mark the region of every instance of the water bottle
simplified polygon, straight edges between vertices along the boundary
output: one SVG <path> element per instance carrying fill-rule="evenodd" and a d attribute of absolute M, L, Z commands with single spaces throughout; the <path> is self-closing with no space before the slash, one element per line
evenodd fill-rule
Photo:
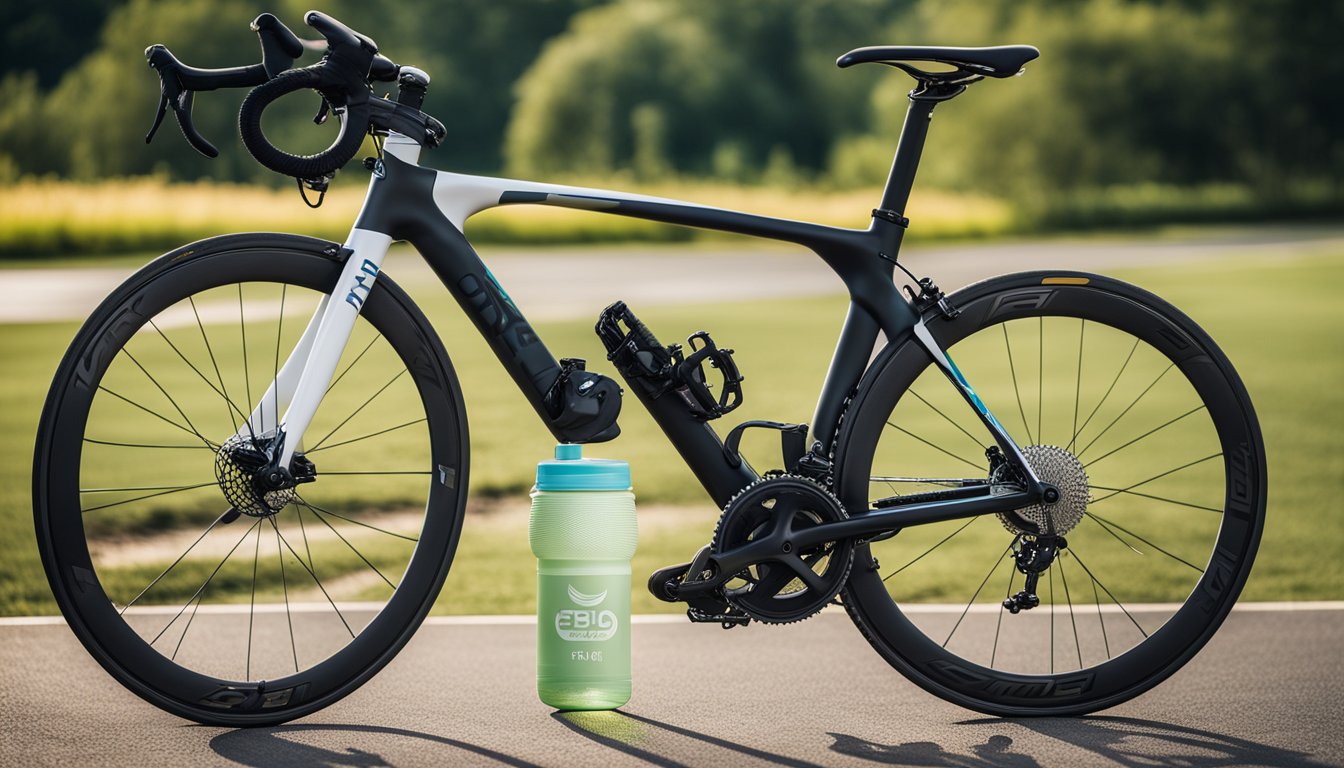
<path fill-rule="evenodd" d="M 623 461 L 583 458 L 581 445 L 561 444 L 556 447 L 554 460 L 539 462 L 528 531 L 531 548 L 538 560 L 538 695 L 543 703 L 561 710 L 611 710 L 627 702 L 631 694 L 630 637 L 631 559 L 636 549 L 637 527 L 629 465 Z"/>

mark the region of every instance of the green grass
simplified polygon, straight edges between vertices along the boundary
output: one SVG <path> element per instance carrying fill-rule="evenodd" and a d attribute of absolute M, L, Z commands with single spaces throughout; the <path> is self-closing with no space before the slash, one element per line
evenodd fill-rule
<path fill-rule="evenodd" d="M 1344 254 L 1184 265 L 1118 273 L 1181 306 L 1219 341 L 1244 378 L 1258 410 L 1270 459 L 1270 504 L 1267 530 L 1245 597 L 1254 600 L 1344 598 L 1344 459 L 1336 449 L 1344 411 L 1344 345 L 1337 334 L 1344 316 L 1335 296 L 1344 282 Z M 736 348 L 747 382 L 746 405 L 726 421 L 754 418 L 807 421 L 844 311 L 842 297 L 724 305 L 651 309 L 640 314 L 667 343 L 707 326 L 723 344 Z M 11 547 L 0 561 L 0 614 L 54 613 L 33 542 L 29 476 L 34 430 L 50 376 L 77 326 L 50 324 L 0 328 L 0 430 L 0 530 Z M 445 340 L 462 381 L 470 416 L 473 452 L 470 484 L 475 498 L 502 497 L 515 509 L 524 504 L 536 460 L 549 455 L 552 441 L 478 336 L 436 288 L 411 286 Z M 685 560 L 710 534 L 716 513 L 647 414 L 628 398 L 619 440 L 587 452 L 631 461 L 639 503 L 647 512 L 634 569 L 636 611 L 664 610 L 641 587 L 652 568 Z M 525 613 L 531 610 L 534 577 L 523 515 L 504 509 L 470 516 L 438 611 L 460 613 Z M 144 333 L 133 342 L 138 361 L 162 375 L 169 392 L 198 392 L 178 405 L 216 435 L 229 416 L 196 375 L 154 337 Z M 126 511 L 119 508 L 112 529 L 158 530 L 214 513 L 217 493 L 208 488 Z M 418 500 L 416 483 L 384 485 L 349 478 L 318 503 L 329 510 L 361 509 L 375 497 L 394 510 Z M 587 320 L 537 323 L 539 333 L 557 356 L 584 356 L 610 374 Z M 973 574 L 941 566 L 903 573 L 900 589 L 911 599 L 951 600 Z M 1150 567 L 1154 556 L 1125 583 L 1132 599 L 1161 599 L 1184 585 L 1181 568 Z M 110 408 L 99 422 L 114 430 L 135 428 L 144 441 L 192 437 L 174 427 Z M 353 573 L 365 568 L 339 540 L 315 536 L 312 548 L 325 573 Z M 353 409 L 385 364 L 357 368 L 353 378 L 332 391 L 332 403 Z M 160 561 L 126 562 L 107 578 L 115 590 L 132 590 L 162 569 Z M 88 466 L 84 485 L 117 483 L 146 471 L 143 466 Z M 1003 546 L 1003 533 L 989 518 L 959 536 L 968 548 Z M 360 550 L 382 567 L 405 557 L 397 542 L 363 537 Z M 249 323 L 249 349 L 263 360 L 274 353 L 274 322 Z M 989 353 L 958 358 L 973 381 L 1003 380 Z M 206 564 L 197 561 L 164 583 L 165 596 L 189 595 Z M 766 435 L 747 438 L 748 455 L 757 467 L 777 466 L 777 446 Z M 156 473 L 183 484 L 207 469 L 187 459 L 153 466 Z M 245 600 L 252 575 L 231 562 L 218 581 Z M 1181 523 L 1147 520 L 1178 542 L 1202 533 L 1196 517 Z M 1130 555 L 1111 542 L 1087 564 L 1114 567 Z M 166 331 L 192 360 L 202 353 L 182 327 Z M 1011 429 L 1020 420 L 1016 401 L 989 403 Z M 129 387 L 139 373 L 123 360 L 108 378 Z M 347 585 L 353 596 L 375 597 L 380 586 L 365 579 Z M 375 458 L 389 469 L 413 453 L 413 439 L 405 454 L 379 451 Z M 289 319 L 300 299 L 290 295 L 283 338 L 287 342 L 301 330 Z M 917 553 L 920 540 L 943 535 L 933 528 L 900 541 Z M 277 547 L 273 532 L 240 543 L 240 547 Z M 252 385 L 255 398 L 264 381 L 225 380 L 231 391 Z M 322 465 L 328 470 L 350 464 L 334 449 Z M 222 349 L 236 343 L 211 326 L 212 341 Z M 272 594 L 275 577 L 260 574 L 261 594 Z M 408 393 L 392 385 L 394 403 L 410 402 Z M 283 533 L 297 549 L 300 536 L 290 524 Z M 300 573 L 296 559 L 288 559 L 289 579 Z M 354 420 L 340 437 L 363 433 Z M 1035 372 L 1019 373 L 1028 392 Z M 1153 395 L 1176 403 L 1180 391 Z M 1083 402 L 1094 402 L 1099 393 L 1084 393 Z M 1094 531 L 1100 549 L 1109 537 Z M 931 424 L 926 414 L 909 424 Z M 247 520 L 233 529 L 243 537 Z"/>
<path fill-rule="evenodd" d="M 312 210 L 300 203 L 293 188 L 280 189 L 221 183 L 170 184 L 151 178 L 82 183 L 52 180 L 25 180 L 0 188 L 0 260 L 30 261 L 74 256 L 163 250 L 190 241 L 237 230 L 241 220 L 256 231 L 292 231 L 338 240 L 344 239 L 366 193 L 362 183 L 333 186 L 320 209 Z M 708 181 L 675 181 L 638 185 L 623 179 L 556 179 L 561 183 L 616 189 L 638 189 L 640 193 L 732 209 L 848 227 L 867 227 L 871 208 L 881 196 L 881 189 L 837 190 L 811 186 L 782 189 L 730 185 Z M 541 206 L 510 206 L 484 212 L 465 227 L 473 242 L 547 245 L 608 242 L 681 242 L 730 236 L 619 216 Z M 983 237 L 1008 232 L 1014 220 L 1004 202 L 976 195 L 925 190 L 915 195 L 907 212 L 921 223 L 911 236 L 924 239 Z"/>

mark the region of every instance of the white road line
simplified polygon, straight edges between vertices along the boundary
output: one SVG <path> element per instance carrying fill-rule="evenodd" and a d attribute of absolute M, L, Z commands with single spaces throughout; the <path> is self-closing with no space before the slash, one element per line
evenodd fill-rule
<path fill-rule="evenodd" d="M 465 615 L 461 616 L 430 616 L 423 624 L 433 626 L 507 626 L 536 624 L 536 617 L 532 615 Z M 1299 602 L 1258 602 L 1238 603 L 1232 610 L 1243 613 L 1344 611 L 1344 601 L 1303 601 Z M 47 626 L 66 624 L 62 616 L 14 617 L 0 617 L 0 627 Z M 908 614 L 958 614 L 967 609 L 964 605 L 940 604 L 907 605 L 903 610 Z M 680 613 L 634 615 L 632 624 L 674 624 L 686 622 L 686 618 Z M 248 613 L 247 605 L 200 606 L 199 613 L 203 615 L 240 615 Z M 1130 613 L 1145 612 L 1170 613 L 1179 606 L 1173 603 L 1126 605 Z M 289 605 L 292 613 L 318 613 L 331 611 L 330 605 L 323 603 L 297 603 Z M 136 615 L 165 615 L 177 613 L 178 607 L 157 606 L 131 609 L 130 613 Z M 359 603 L 339 603 L 341 610 L 348 613 L 377 611 L 381 604 Z M 283 604 L 257 604 L 256 613 L 284 613 L 286 608 Z M 997 612 L 999 606 L 987 603 L 972 606 L 971 613 Z M 1104 611 L 1120 612 L 1115 605 L 1101 607 Z M 1056 610 L 1062 612 L 1068 609 L 1057 605 Z M 1094 612 L 1094 605 L 1086 609 Z"/>

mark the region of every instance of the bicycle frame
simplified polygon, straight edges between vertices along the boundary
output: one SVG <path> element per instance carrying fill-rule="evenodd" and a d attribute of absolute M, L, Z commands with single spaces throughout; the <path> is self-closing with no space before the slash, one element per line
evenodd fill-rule
<path fill-rule="evenodd" d="M 562 441 L 542 401 L 561 372 L 558 363 L 461 232 L 470 215 L 498 205 L 535 204 L 574 208 L 796 243 L 812 250 L 835 271 L 852 297 L 815 411 L 811 432 L 823 455 L 829 454 L 846 400 L 864 375 L 880 330 L 892 342 L 912 333 L 980 418 L 1007 458 L 1028 479 L 1023 493 L 918 504 L 865 516 L 885 519 L 885 529 L 1011 509 L 1039 501 L 1045 490 L 1014 442 L 931 335 L 892 278 L 906 223 L 900 213 L 906 206 L 935 102 L 912 98 L 884 195 L 868 230 L 845 229 L 611 191 L 444 172 L 419 166 L 420 144 L 395 132 L 388 135 L 362 208 L 343 249 L 345 267 L 331 295 L 322 301 L 296 346 L 243 429 L 255 429 L 262 423 L 279 424 L 283 442 L 277 464 L 288 468 L 344 350 L 360 308 L 377 279 L 390 243 L 404 239 L 414 246 L 466 312 L 548 428 Z M 721 506 L 757 475 L 743 462 L 734 467 L 718 452 L 693 448 L 706 432 L 719 442 L 711 427 L 701 422 L 697 436 L 680 427 L 663 426 L 713 500 Z M 856 532 L 879 525 L 872 520 L 854 527 Z M 289 403 L 283 420 L 275 419 L 282 403 Z"/>

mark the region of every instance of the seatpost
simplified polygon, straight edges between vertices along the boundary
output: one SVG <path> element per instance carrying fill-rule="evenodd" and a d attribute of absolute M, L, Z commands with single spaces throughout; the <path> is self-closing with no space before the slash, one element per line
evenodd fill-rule
<path fill-rule="evenodd" d="M 903 216 L 914 181 L 919 162 L 927 135 L 932 112 L 936 102 L 912 97 L 902 129 L 892 166 L 881 203 L 881 209 Z"/>

